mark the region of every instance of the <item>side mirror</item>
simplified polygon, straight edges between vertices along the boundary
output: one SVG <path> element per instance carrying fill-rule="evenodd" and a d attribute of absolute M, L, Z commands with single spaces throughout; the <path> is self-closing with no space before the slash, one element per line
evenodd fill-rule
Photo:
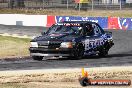
<path fill-rule="evenodd" d="M 45 35 L 45 32 L 41 32 L 41 35 Z"/>

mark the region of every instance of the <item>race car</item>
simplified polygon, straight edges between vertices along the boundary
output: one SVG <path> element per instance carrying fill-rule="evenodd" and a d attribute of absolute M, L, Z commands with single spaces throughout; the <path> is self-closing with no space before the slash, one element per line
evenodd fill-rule
<path fill-rule="evenodd" d="M 85 56 L 94 55 L 98 55 L 102 57 L 104 57 L 108 55 L 108 52 L 110 48 L 114 45 L 112 37 L 112 32 L 104 31 L 98 24 L 94 22 L 84 21 L 74 21 L 68 22 L 70 21 L 63 21 L 65 22 L 60 22 L 52 25 L 47 31 L 42 33 L 42 35 L 37 37 L 30 41 L 31 43 L 31 45 L 29 49 L 31 57 L 35 60 L 41 60 L 45 57 L 57 57 L 61 58 L 64 57 L 69 58 L 80 59 L 84 57 Z"/>

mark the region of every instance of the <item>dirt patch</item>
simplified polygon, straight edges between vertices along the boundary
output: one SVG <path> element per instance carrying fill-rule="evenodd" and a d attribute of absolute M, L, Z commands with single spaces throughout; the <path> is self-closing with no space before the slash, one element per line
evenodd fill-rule
<path fill-rule="evenodd" d="M 39 88 L 37 87 L 42 88 L 132 88 L 132 86 L 91 86 L 83 87 L 78 83 L 80 82 L 54 82 L 50 83 L 46 82 L 41 83 L 39 82 L 31 82 L 33 83 L 29 83 L 27 84 L 23 83 L 20 85 L 26 86 L 28 88 Z"/>
<path fill-rule="evenodd" d="M 28 71 L 30 70 L 16 71 L 1 71 L 0 74 L 0 83 L 3 84 L 9 84 L 7 83 L 21 85 L 25 86 L 25 88 L 38 88 L 36 87 L 43 88 L 76 88 L 81 88 L 80 83 L 79 85 L 78 78 L 80 77 L 81 73 L 81 68 L 79 69 L 60 69 L 40 70 L 36 70 Z M 131 66 L 127 66 L 125 67 L 111 67 L 93 68 L 87 68 L 84 70 L 88 71 L 89 75 L 90 78 L 95 79 L 128 79 L 132 80 L 132 68 Z M 119 87 L 122 88 L 131 88 L 132 86 L 128 86 L 130 87 Z M 89 87 L 92 88 L 102 88 L 102 87 Z M 109 88 L 117 88 L 117 86 L 115 87 L 110 87 L 109 85 Z M 103 88 L 107 88 L 108 87 L 104 87 Z"/>
<path fill-rule="evenodd" d="M 78 83 L 80 82 L 30 82 L 28 83 L 11 83 L 7 84 L 9 83 L 4 84 L 0 84 L 0 87 L 3 88 L 85 88 L 83 87 Z M 132 86 L 86 86 L 88 87 L 84 87 L 87 88 L 132 88 Z"/>

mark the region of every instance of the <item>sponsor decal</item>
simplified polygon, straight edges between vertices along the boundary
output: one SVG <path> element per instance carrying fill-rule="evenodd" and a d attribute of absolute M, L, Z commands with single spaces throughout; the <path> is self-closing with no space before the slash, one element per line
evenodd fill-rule
<path fill-rule="evenodd" d="M 60 22 L 69 21 L 89 21 L 98 23 L 102 28 L 107 28 L 108 27 L 107 22 L 108 24 L 108 20 L 107 17 L 87 17 L 73 16 L 56 16 L 56 23 Z"/>
<path fill-rule="evenodd" d="M 88 77 L 89 75 L 87 71 L 84 71 L 84 68 L 82 68 L 82 77 L 79 77 L 79 81 L 82 86 L 96 86 L 94 85 L 98 86 L 96 85 L 103 86 L 103 85 L 106 86 L 130 86 L 131 84 L 131 80 L 127 79 L 93 79 Z"/>
<path fill-rule="evenodd" d="M 61 36 L 63 34 L 50 34 L 50 37 L 54 37 Z"/>
<path fill-rule="evenodd" d="M 88 3 L 92 0 L 75 0 L 75 3 Z"/>

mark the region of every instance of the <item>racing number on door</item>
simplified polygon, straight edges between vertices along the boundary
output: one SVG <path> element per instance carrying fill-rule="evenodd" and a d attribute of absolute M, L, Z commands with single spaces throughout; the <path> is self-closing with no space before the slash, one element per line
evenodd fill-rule
<path fill-rule="evenodd" d="M 104 42 L 102 38 L 98 39 L 90 39 L 92 40 L 88 39 L 86 40 L 85 43 L 85 49 L 86 51 L 92 49 L 93 49 L 99 46 L 104 44 Z"/>
<path fill-rule="evenodd" d="M 94 46 L 95 48 L 95 40 L 86 39 L 85 42 L 85 50 L 87 51 L 93 48 Z"/>

